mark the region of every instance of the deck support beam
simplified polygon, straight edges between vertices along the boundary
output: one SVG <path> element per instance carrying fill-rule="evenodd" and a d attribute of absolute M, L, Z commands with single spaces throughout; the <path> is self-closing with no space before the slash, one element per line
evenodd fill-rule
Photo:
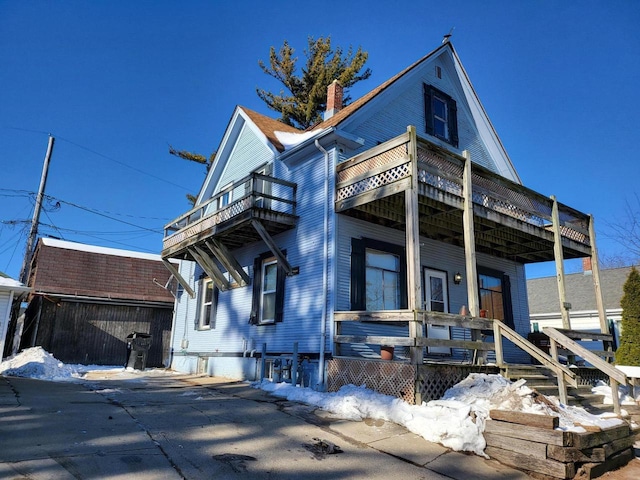
<path fill-rule="evenodd" d="M 567 301 L 565 286 L 564 259 L 563 254 L 561 228 L 559 214 L 558 203 L 556 198 L 553 194 L 551 197 L 552 203 L 552 226 L 554 238 L 554 254 L 556 269 L 556 274 L 560 306 L 563 328 L 569 330 L 571 329 L 569 312 L 570 306 Z"/>
<path fill-rule="evenodd" d="M 177 268 L 166 259 L 162 258 L 162 261 L 165 266 L 182 286 L 188 293 L 192 299 L 196 297 L 195 292 L 190 286 L 188 281 L 183 278 L 179 272 L 178 268 Z"/>
<path fill-rule="evenodd" d="M 189 248 L 188 250 L 198 263 L 221 291 L 225 291 L 229 289 L 229 283 L 220 269 L 212 260 L 208 253 L 197 246 L 194 245 L 193 248 Z"/>
<path fill-rule="evenodd" d="M 412 339 L 423 337 L 423 325 L 415 317 L 422 301 L 422 290 L 420 278 L 420 241 L 419 218 L 417 154 L 417 136 L 415 127 L 411 126 L 407 128 L 409 136 L 409 155 L 411 163 L 411 187 L 405 190 L 405 209 L 406 227 L 405 231 L 407 270 L 408 309 L 414 312 L 414 322 L 409 322 L 409 334 Z M 411 346 L 410 350 L 411 364 L 418 365 L 423 364 L 424 350 L 423 346 Z"/>
<path fill-rule="evenodd" d="M 209 249 L 221 264 L 226 268 L 229 273 L 240 286 L 247 286 L 250 282 L 250 278 L 239 263 L 228 249 L 217 238 L 211 238 L 210 240 L 206 240 L 205 243 Z"/>
<path fill-rule="evenodd" d="M 599 317 L 601 332 L 604 333 L 609 333 L 609 326 L 607 321 L 603 295 L 601 287 L 600 276 L 600 272 L 598 258 L 598 253 L 596 243 L 596 236 L 593 216 L 589 214 L 589 239 L 591 247 L 591 263 L 596 303 Z"/>
<path fill-rule="evenodd" d="M 251 218 L 251 224 L 276 258 L 278 263 L 286 272 L 287 276 L 291 276 L 298 273 L 290 264 L 282 252 L 278 247 L 263 225 L 258 220 Z"/>

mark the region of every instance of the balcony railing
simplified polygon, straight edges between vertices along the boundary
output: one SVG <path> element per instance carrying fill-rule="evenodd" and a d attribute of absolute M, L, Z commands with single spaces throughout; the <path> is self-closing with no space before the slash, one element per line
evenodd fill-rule
<path fill-rule="evenodd" d="M 297 184 L 254 172 L 240 180 L 233 183 L 205 202 L 195 207 L 166 225 L 164 229 L 163 256 L 191 239 L 195 241 L 213 234 L 221 232 L 240 223 L 256 218 L 267 222 L 278 223 L 291 226 L 295 224 L 296 216 L 296 198 Z"/>
<path fill-rule="evenodd" d="M 410 188 L 413 168 L 411 151 L 416 152 L 419 201 L 436 209 L 446 217 L 452 210 L 460 212 L 464 207 L 463 184 L 464 158 L 428 141 L 418 138 L 414 150 L 410 134 L 406 133 L 339 164 L 336 168 L 336 211 L 347 212 L 352 209 L 367 210 L 367 205 Z M 474 215 L 488 221 L 508 226 L 518 225 L 519 230 L 549 239 L 548 233 L 552 231 L 552 219 L 553 199 L 507 179 L 479 165 L 472 163 L 472 198 L 474 205 Z M 589 216 L 558 202 L 560 231 L 564 241 L 576 242 L 572 247 L 581 253 L 586 253 L 590 245 L 589 230 Z M 380 212 L 393 206 L 394 202 L 387 202 L 371 209 L 367 213 Z M 445 227 L 459 234 L 462 229 L 451 225 Z M 404 213 L 397 207 L 396 218 Z M 450 223 L 453 217 L 449 214 Z"/>

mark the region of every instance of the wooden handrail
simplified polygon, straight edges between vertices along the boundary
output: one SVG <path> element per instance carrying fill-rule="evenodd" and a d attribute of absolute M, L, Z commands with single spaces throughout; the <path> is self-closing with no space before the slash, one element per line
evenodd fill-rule
<path fill-rule="evenodd" d="M 494 320 L 494 331 L 498 330 L 501 335 L 509 340 L 538 360 L 542 364 L 555 371 L 558 375 L 562 374 L 565 380 L 567 380 L 572 386 L 577 387 L 577 378 L 575 373 L 555 359 L 538 348 L 499 320 Z M 496 338 L 496 345 L 498 343 Z"/>
<path fill-rule="evenodd" d="M 627 382 L 627 378 L 623 371 L 617 369 L 589 350 L 577 343 L 566 335 L 554 328 L 550 327 L 544 327 L 543 332 L 549 337 L 565 347 L 567 349 L 579 356 L 599 370 L 601 371 L 610 377 L 623 384 Z"/>

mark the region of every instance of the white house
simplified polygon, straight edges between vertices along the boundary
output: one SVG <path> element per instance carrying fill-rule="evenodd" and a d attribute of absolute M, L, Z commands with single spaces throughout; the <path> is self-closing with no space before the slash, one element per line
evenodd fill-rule
<path fill-rule="evenodd" d="M 454 363 L 472 362 L 469 340 L 491 340 L 493 319 L 526 337 L 530 325 L 524 264 L 554 259 L 554 240 L 561 245 L 563 259 L 592 256 L 589 234 L 590 217 L 523 186 L 452 44 L 447 42 L 348 106 L 342 106 L 342 89 L 336 82 L 329 86 L 326 120 L 304 132 L 242 107 L 236 108 L 221 141 L 215 162 L 202 185 L 195 207 L 166 226 L 162 257 L 182 286 L 177 296 L 173 332 L 173 369 L 239 378 L 258 377 L 262 347 L 270 357 L 291 353 L 294 347 L 314 365 L 312 384 L 324 389 L 332 359 L 378 359 L 391 345 L 398 368 L 444 359 Z M 497 353 L 501 361 L 526 363 L 530 356 L 507 340 Z M 179 271 L 168 263 L 169 258 L 182 261 Z M 560 212 L 558 221 L 551 216 L 554 209 Z"/>
<path fill-rule="evenodd" d="M 11 312 L 14 301 L 30 291 L 30 288 L 18 281 L 11 278 L 0 272 L 0 359 L 4 356 L 5 346 L 7 344 L 11 345 L 13 340 L 7 341 L 6 336 L 11 316 Z"/>

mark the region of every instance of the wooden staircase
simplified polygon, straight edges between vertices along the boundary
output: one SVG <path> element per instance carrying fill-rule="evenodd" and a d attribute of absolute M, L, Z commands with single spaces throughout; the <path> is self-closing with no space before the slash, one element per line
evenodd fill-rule
<path fill-rule="evenodd" d="M 504 377 L 509 379 L 514 382 L 521 379 L 526 380 L 526 386 L 534 390 L 543 395 L 559 397 L 559 393 L 556 376 L 551 370 L 542 365 L 516 364 L 511 365 L 505 365 L 501 372 Z M 567 395 L 568 405 L 581 407 L 593 414 L 600 414 L 606 412 L 614 412 L 614 407 L 610 404 L 608 405 L 603 403 L 603 396 L 592 393 L 592 386 L 588 384 L 582 385 L 580 384 L 576 387 L 568 386 L 567 391 Z M 640 405 L 623 405 L 622 407 L 636 423 L 640 423 Z"/>

